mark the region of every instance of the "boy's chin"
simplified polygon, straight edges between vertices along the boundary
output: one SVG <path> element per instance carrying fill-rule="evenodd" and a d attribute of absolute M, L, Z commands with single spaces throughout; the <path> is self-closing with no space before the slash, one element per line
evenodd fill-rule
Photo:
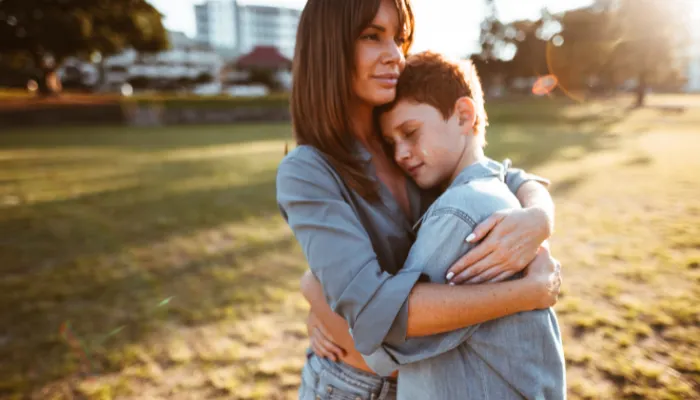
<path fill-rule="evenodd" d="M 414 180 L 416 182 L 417 186 L 421 188 L 422 189 L 427 190 L 435 188 L 438 184 L 435 180 L 427 178 L 416 177 Z"/>

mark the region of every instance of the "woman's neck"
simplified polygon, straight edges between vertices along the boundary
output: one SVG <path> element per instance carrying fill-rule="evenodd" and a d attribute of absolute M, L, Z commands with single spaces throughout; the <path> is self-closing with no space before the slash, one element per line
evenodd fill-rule
<path fill-rule="evenodd" d="M 374 131 L 373 116 L 373 107 L 365 104 L 354 107 L 354 108 L 351 120 L 352 126 L 352 134 L 367 150 L 371 152 L 380 148 L 377 136 Z"/>

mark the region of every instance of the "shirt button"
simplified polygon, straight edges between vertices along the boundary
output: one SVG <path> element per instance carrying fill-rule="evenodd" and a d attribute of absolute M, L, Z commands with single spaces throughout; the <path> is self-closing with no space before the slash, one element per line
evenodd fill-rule
<path fill-rule="evenodd" d="M 316 395 L 315 400 L 321 400 L 321 399 L 320 395 Z"/>
<path fill-rule="evenodd" d="M 328 385 L 330 386 L 327 386 L 326 390 L 329 394 L 333 392 L 333 390 L 332 386 Z"/>

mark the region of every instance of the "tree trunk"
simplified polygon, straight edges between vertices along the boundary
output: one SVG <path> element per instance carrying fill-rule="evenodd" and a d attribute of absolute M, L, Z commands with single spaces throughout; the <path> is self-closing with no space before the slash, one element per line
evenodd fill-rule
<path fill-rule="evenodd" d="M 636 94 L 636 98 L 635 107 L 640 108 L 644 106 L 648 87 L 647 86 L 647 75 L 646 70 L 640 73 Z"/>
<path fill-rule="evenodd" d="M 55 96 L 59 95 L 62 90 L 62 85 L 55 68 L 47 69 L 42 69 L 42 76 L 38 85 L 38 90 L 40 95 L 46 97 Z"/>
<path fill-rule="evenodd" d="M 101 57 L 97 67 L 98 69 L 98 80 L 94 88 L 92 89 L 95 91 L 101 91 L 105 88 L 106 78 L 106 74 L 105 61 L 104 57 Z"/>
<path fill-rule="evenodd" d="M 38 51 L 34 53 L 34 59 L 35 65 L 40 74 L 38 81 L 38 94 L 45 97 L 59 95 L 62 88 L 61 82 L 56 72 L 57 68 L 56 63 L 53 57 L 45 55 L 42 51 Z"/>

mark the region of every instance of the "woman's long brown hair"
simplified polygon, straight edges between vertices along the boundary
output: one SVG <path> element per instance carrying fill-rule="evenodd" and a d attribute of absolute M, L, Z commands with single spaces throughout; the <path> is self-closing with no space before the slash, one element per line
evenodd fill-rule
<path fill-rule="evenodd" d="M 355 139 L 352 134 L 351 116 L 352 82 L 355 63 L 355 42 L 362 32 L 372 21 L 378 12 L 382 0 L 309 0 L 302 12 L 298 28 L 293 66 L 293 83 L 291 97 L 291 111 L 293 130 L 297 144 L 314 146 L 324 154 L 348 186 L 368 201 L 378 199 L 377 184 L 364 173 L 364 167 L 357 158 L 354 149 Z M 393 0 L 398 11 L 399 23 L 405 34 L 404 54 L 408 52 L 413 40 L 414 21 L 409 0 Z"/>

